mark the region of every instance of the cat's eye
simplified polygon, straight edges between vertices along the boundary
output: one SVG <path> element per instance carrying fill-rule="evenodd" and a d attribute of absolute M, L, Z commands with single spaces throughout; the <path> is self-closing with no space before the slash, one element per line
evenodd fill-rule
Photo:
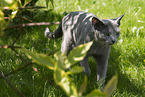
<path fill-rule="evenodd" d="M 121 33 L 116 33 L 116 35 L 119 35 Z"/>
<path fill-rule="evenodd" d="M 104 34 L 107 36 L 110 36 L 110 34 L 108 33 Z"/>

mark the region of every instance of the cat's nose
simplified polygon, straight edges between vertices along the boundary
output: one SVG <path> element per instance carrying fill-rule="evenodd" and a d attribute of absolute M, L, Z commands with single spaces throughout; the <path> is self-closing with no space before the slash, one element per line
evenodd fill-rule
<path fill-rule="evenodd" d="M 112 41 L 112 43 L 115 43 L 115 41 Z"/>

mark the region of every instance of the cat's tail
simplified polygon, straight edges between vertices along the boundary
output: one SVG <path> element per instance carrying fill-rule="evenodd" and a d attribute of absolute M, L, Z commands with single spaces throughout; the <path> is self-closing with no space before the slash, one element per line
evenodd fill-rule
<path fill-rule="evenodd" d="M 45 33 L 44 33 L 46 37 L 52 39 L 56 39 L 62 37 L 63 33 L 62 32 L 62 23 L 60 23 L 60 24 L 56 31 L 54 32 L 50 32 L 49 28 L 48 27 L 45 29 Z"/>

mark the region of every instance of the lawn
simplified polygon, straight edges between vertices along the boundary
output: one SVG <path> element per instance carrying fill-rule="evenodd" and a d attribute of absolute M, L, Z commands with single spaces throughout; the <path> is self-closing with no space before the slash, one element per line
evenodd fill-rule
<path fill-rule="evenodd" d="M 118 43 L 112 46 L 110 56 L 107 74 L 106 79 L 106 83 L 110 80 L 112 76 L 118 73 L 118 83 L 117 88 L 112 95 L 112 97 L 145 97 L 145 27 L 144 29 L 145 21 L 145 4 L 144 0 L 54 0 L 54 9 L 51 11 L 41 10 L 37 10 L 33 12 L 27 14 L 23 13 L 22 15 L 29 18 L 34 22 L 54 22 L 61 21 L 65 13 L 76 11 L 83 11 L 92 13 L 96 14 L 97 17 L 101 19 L 106 19 L 115 18 L 125 14 L 125 15 L 121 21 L 121 27 L 120 25 L 121 34 L 118 40 Z M 33 64 L 33 65 L 26 67 L 19 71 L 6 77 L 9 82 L 13 85 L 27 97 L 61 97 L 65 97 L 66 95 L 64 91 L 59 87 L 55 84 L 53 77 L 53 71 L 46 68 L 37 64 Z M 27 27 L 23 28 L 20 38 L 16 42 L 15 46 L 21 46 L 35 52 L 47 54 L 54 53 L 60 50 L 61 46 L 61 39 L 56 40 L 52 40 L 45 38 L 44 34 L 45 26 L 36 26 L 32 27 Z M 27 64 L 24 62 L 30 60 L 18 49 L 16 49 L 17 54 L 10 49 L 4 49 L 0 48 L 0 71 L 6 74 L 23 66 Z M 88 94 L 94 89 L 98 87 L 96 80 L 97 75 L 96 74 L 96 68 L 94 59 L 90 56 L 89 62 L 92 73 L 91 77 L 88 77 L 87 89 L 84 94 Z M 6 30 L 4 36 L 0 38 L 0 45 L 9 45 L 13 43 L 19 33 L 19 29 L 14 28 L 10 30 Z M 19 97 L 19 95 L 0 77 L 0 97 Z M 70 77 L 75 83 L 78 89 L 83 81 L 83 74 L 75 74 Z M 59 26 L 57 25 L 49 25 L 50 30 L 53 31 Z M 45 0 L 39 0 L 38 5 L 43 5 Z M 16 19 L 14 23 L 19 22 Z M 51 4 L 49 8 L 53 8 Z M 23 61 L 21 57 L 25 58 Z M 79 66 L 79 63 L 75 64 Z M 27 21 L 23 21 L 24 23 Z"/>

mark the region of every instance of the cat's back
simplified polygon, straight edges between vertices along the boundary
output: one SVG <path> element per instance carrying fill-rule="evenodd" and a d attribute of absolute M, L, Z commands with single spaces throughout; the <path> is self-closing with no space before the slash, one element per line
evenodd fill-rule
<path fill-rule="evenodd" d="M 70 12 L 72 13 L 68 13 L 62 20 L 62 27 L 64 39 L 64 41 L 68 40 L 67 41 L 72 39 L 75 43 L 75 45 L 79 45 L 80 44 L 85 43 L 92 40 L 94 38 L 93 35 L 92 22 L 92 18 L 94 17 L 98 17 L 94 15 L 95 14 L 84 12 Z"/>
<path fill-rule="evenodd" d="M 89 22 L 91 19 L 89 18 L 94 17 L 95 17 L 95 15 L 91 13 L 83 12 L 80 11 L 76 12 L 71 12 L 66 15 L 62 20 L 62 24 L 65 26 L 72 26 L 76 24 L 80 24 L 84 22 L 85 20 L 85 22 Z"/>

